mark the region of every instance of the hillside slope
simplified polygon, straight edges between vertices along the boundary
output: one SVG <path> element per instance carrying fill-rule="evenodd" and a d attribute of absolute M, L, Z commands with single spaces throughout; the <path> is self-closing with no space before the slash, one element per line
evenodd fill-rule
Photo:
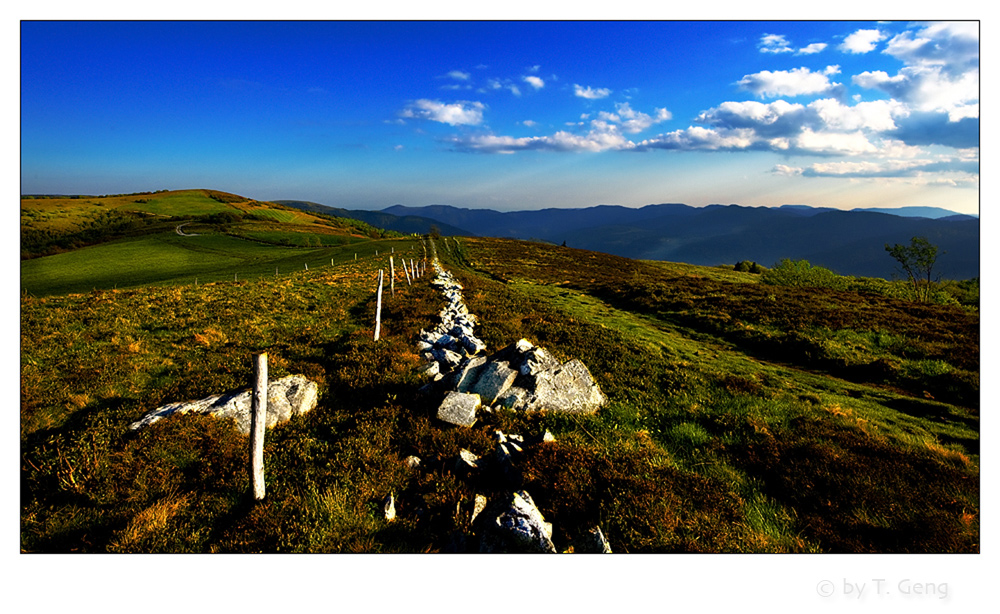
<path fill-rule="evenodd" d="M 389 264 L 386 251 L 273 278 L 93 292 L 69 297 L 21 298 L 21 549 L 34 552 L 452 552 L 476 548 L 470 516 L 476 495 L 499 496 L 489 482 L 468 481 L 455 471 L 454 460 L 463 448 L 481 456 L 494 453 L 494 430 L 536 437 L 549 429 L 556 440 L 530 448 L 518 465 L 521 483 L 556 529 L 552 537 L 560 550 L 597 523 L 616 552 L 979 552 L 978 313 L 954 307 L 915 304 L 867 294 L 761 285 L 759 276 L 698 266 L 634 261 L 599 253 L 509 240 L 451 238 L 436 245 L 444 266 L 462 282 L 466 305 L 478 318 L 476 333 L 493 351 L 525 337 L 562 359 L 579 358 L 588 366 L 610 402 L 593 416 L 483 412 L 472 428 L 454 428 L 435 420 L 436 400 L 422 393 L 416 342 L 420 330 L 434 325 L 444 297 L 424 278 L 409 286 L 401 276 L 383 299 L 381 340 L 372 341 L 376 272 Z M 321 384 L 319 407 L 270 431 L 265 443 L 267 498 L 256 505 L 246 500 L 245 439 L 223 420 L 194 416 L 171 417 L 129 436 L 127 426 L 153 407 L 247 385 L 253 353 L 268 351 L 272 377 L 301 372 Z M 422 258 L 423 245 L 402 238 L 385 240 L 398 257 Z M 397 518 L 386 521 L 381 504 L 392 492 Z M 424 461 L 414 469 L 402 461 L 413 454 Z"/>
<path fill-rule="evenodd" d="M 275 275 L 350 259 L 359 252 L 372 254 L 379 249 L 378 240 L 398 235 L 358 220 L 334 217 L 210 190 L 186 190 L 180 191 L 98 197 L 21 199 L 21 290 L 39 296 L 157 284 L 206 282 Z"/>

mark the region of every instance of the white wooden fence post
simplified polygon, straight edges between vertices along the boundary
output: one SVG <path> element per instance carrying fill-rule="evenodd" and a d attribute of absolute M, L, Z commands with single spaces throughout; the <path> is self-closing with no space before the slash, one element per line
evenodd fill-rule
<path fill-rule="evenodd" d="M 390 254 L 390 286 L 391 294 L 394 298 L 394 281 L 395 277 L 394 264 L 393 256 Z"/>
<path fill-rule="evenodd" d="M 381 268 L 379 271 L 379 280 L 377 294 L 377 300 L 376 315 L 374 337 L 374 341 L 378 341 L 380 336 L 380 322 L 382 299 L 383 277 L 383 272 Z"/>
<path fill-rule="evenodd" d="M 255 500 L 263 500 L 265 496 L 265 488 L 263 458 L 263 445 L 266 428 L 268 383 L 267 366 L 267 353 L 263 353 L 254 357 L 254 384 L 251 401 L 251 423 L 249 456 L 250 474 L 253 496 Z"/>

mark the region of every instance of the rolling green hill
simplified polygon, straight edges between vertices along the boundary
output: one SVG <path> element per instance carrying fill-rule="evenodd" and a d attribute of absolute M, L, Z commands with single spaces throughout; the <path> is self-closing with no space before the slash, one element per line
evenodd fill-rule
<path fill-rule="evenodd" d="M 485 485 L 463 481 L 450 462 L 461 449 L 490 455 L 495 430 L 532 436 L 551 430 L 556 441 L 528 448 L 521 466 L 524 485 L 554 528 L 558 547 L 597 524 L 617 552 L 979 552 L 979 317 L 976 309 L 909 302 L 866 292 L 768 285 L 757 275 L 727 269 L 645 261 L 515 240 L 468 238 L 436 243 L 443 265 L 462 282 L 466 305 L 479 318 L 476 333 L 493 351 L 525 337 L 563 359 L 583 359 L 610 400 L 595 416 L 487 413 L 470 429 L 455 428 L 436 421 L 434 401 L 421 393 L 417 333 L 435 324 L 443 299 L 426 277 L 384 298 L 381 340 L 372 341 L 376 271 L 387 266 L 387 252 L 421 258 L 421 242 L 401 237 L 333 246 L 291 247 L 240 237 L 242 220 L 217 233 L 210 221 L 183 227 L 192 237 L 149 234 L 21 263 L 40 287 L 56 290 L 74 282 L 29 268 L 39 262 L 106 282 L 78 294 L 24 293 L 21 300 L 21 549 L 30 552 L 431 552 L 461 550 L 472 503 Z M 269 432 L 264 448 L 268 498 L 255 504 L 247 500 L 246 439 L 221 419 L 193 416 L 168 418 L 132 435 L 127 426 L 153 407 L 248 385 L 253 353 L 268 351 L 272 378 L 301 372 L 321 384 L 319 407 Z M 186 280 L 201 265 L 221 277 L 196 286 Z M 397 518 L 389 523 L 382 515 L 382 499 L 391 492 L 396 498 Z M 109 275 L 106 260 L 126 260 L 131 270 Z M 301 263 L 275 278 L 274 262 Z M 418 471 L 402 463 L 409 454 L 425 459 Z M 106 285 L 127 272 L 129 289 Z M 261 274 L 231 280 L 240 266 Z"/>
<path fill-rule="evenodd" d="M 353 259 L 356 254 L 373 254 L 383 246 L 379 241 L 398 234 L 375 228 L 362 221 L 322 215 L 211 190 L 190 190 L 173 192 L 102 197 L 54 198 L 22 198 L 21 221 L 22 254 L 21 291 L 38 296 L 132 287 L 153 284 L 191 284 L 279 274 Z"/>

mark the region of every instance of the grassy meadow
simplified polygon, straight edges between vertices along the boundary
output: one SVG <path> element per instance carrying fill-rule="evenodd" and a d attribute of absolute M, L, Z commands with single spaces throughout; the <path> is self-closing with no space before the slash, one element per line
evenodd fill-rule
<path fill-rule="evenodd" d="M 54 256 L 53 271 L 91 268 L 89 287 L 64 291 L 72 283 L 31 269 L 36 258 L 22 261 L 22 279 L 39 285 L 21 297 L 21 550 L 27 552 L 435 552 L 460 550 L 475 494 L 493 495 L 488 484 L 467 482 L 452 472 L 450 462 L 462 448 L 489 455 L 495 429 L 532 436 L 550 429 L 557 441 L 529 448 L 521 466 L 525 486 L 554 528 L 557 548 L 598 523 L 616 552 L 979 552 L 979 311 L 954 305 L 919 304 L 874 294 L 766 285 L 755 274 L 679 264 L 643 262 L 542 244 L 498 239 L 436 240 L 441 262 L 463 283 L 465 302 L 480 322 L 475 333 L 494 351 L 523 337 L 565 359 L 581 358 L 611 401 L 594 416 L 483 414 L 469 430 L 439 423 L 431 400 L 421 395 L 415 344 L 420 329 L 434 325 L 443 300 L 426 276 L 411 286 L 398 278 L 395 296 L 385 296 L 381 341 L 372 341 L 377 269 L 388 267 L 387 252 L 419 260 L 424 251 L 418 239 L 365 237 L 359 232 L 343 245 L 259 243 L 239 235 L 263 229 L 189 225 L 183 230 L 201 237 L 142 235 Z M 269 431 L 265 445 L 266 500 L 248 501 L 247 440 L 222 419 L 176 416 L 132 434 L 127 425 L 162 403 L 201 397 L 250 384 L 252 354 L 267 350 L 272 378 L 301 372 L 321 384 L 319 407 Z M 114 288 L 108 262 L 130 257 L 131 281 Z M 219 277 L 192 284 L 194 263 L 211 263 Z M 381 499 L 391 492 L 396 500 L 398 517 L 390 524 L 381 515 Z M 413 453 L 425 461 L 416 471 L 401 462 Z M 205 249 L 185 264 L 183 250 Z M 275 263 L 289 264 L 289 272 L 274 276 Z M 231 280 L 239 267 L 253 273 Z"/>

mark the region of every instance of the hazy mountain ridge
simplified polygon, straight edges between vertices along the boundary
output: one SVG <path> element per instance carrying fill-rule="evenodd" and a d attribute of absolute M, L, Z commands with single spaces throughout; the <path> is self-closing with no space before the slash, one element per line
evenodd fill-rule
<path fill-rule="evenodd" d="M 315 202 L 295 200 L 277 200 L 272 202 L 301 210 L 363 221 L 373 226 L 406 234 L 426 234 L 430 232 L 432 226 L 436 226 L 440 234 L 447 236 L 475 236 L 477 234 L 441 221 L 411 214 L 396 215 L 385 211 L 352 210 L 324 205 Z"/>
<path fill-rule="evenodd" d="M 936 271 L 947 278 L 965 279 L 979 276 L 979 218 L 955 213 L 941 208 L 912 207 L 890 210 L 841 210 L 792 204 L 777 208 L 718 205 L 696 207 L 680 204 L 659 204 L 636 208 L 606 205 L 580 209 L 551 209 L 507 212 L 460 208 L 442 205 L 411 207 L 396 205 L 383 210 L 387 214 L 427 217 L 484 236 L 539 239 L 632 258 L 676 261 L 704 265 L 730 264 L 742 260 L 754 260 L 768 267 L 783 258 L 804 259 L 843 274 L 890 278 L 896 273 L 894 260 L 885 253 L 884 244 L 906 243 L 914 236 L 925 236 L 941 249 Z"/>

